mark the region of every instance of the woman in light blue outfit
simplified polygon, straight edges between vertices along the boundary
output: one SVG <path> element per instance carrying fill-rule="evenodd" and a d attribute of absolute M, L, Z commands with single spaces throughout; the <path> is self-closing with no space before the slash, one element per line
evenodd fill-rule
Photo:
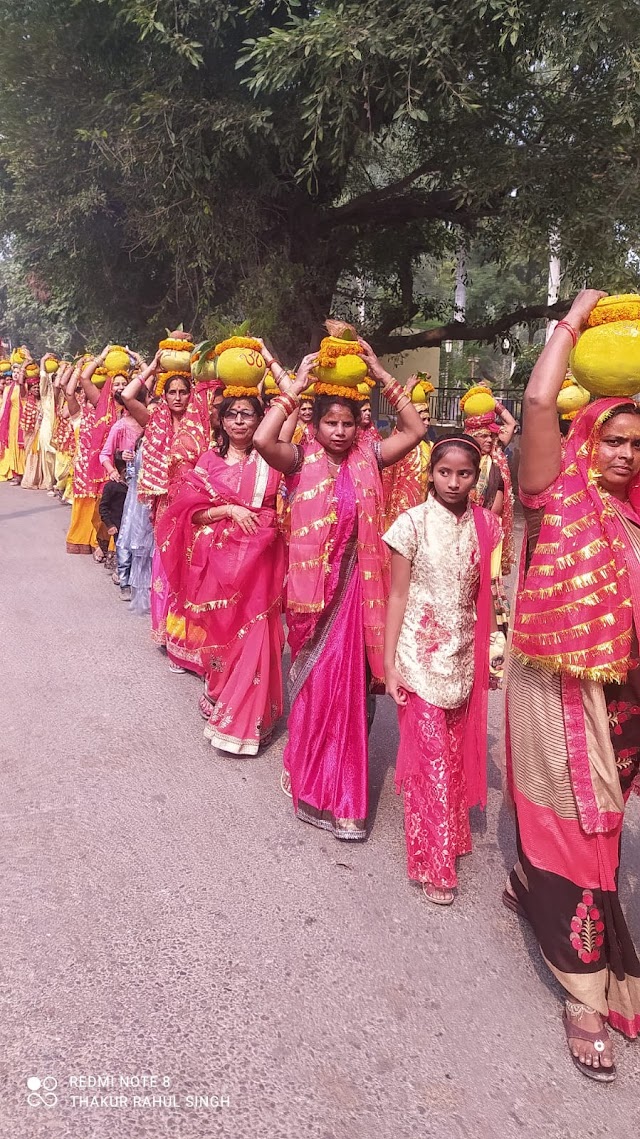
<path fill-rule="evenodd" d="M 137 483 L 142 464 L 143 448 L 143 436 L 137 443 L 133 460 L 127 461 L 127 473 L 128 491 L 124 507 L 122 521 L 116 545 L 117 570 L 122 600 L 130 600 L 130 610 L 139 615 L 147 615 L 150 611 L 151 570 L 154 545 L 154 538 L 149 506 L 139 502 L 137 495 Z"/>

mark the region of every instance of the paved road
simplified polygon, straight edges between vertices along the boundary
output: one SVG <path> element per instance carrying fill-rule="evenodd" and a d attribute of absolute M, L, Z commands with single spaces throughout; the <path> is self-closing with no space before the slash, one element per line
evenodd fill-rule
<path fill-rule="evenodd" d="M 236 1139 L 421 1139 L 489 1136 L 560 1137 L 622 1135 L 639 1123 L 640 1046 L 619 1046 L 620 1079 L 611 1089 L 591 1086 L 566 1058 L 555 991 L 526 929 L 498 903 L 506 870 L 513 857 L 512 833 L 493 766 L 488 816 L 474 818 L 475 854 L 462 865 L 461 895 L 451 910 L 436 909 L 406 880 L 401 802 L 393 792 L 394 716 L 387 701 L 380 701 L 372 739 L 373 830 L 366 844 L 352 847 L 295 820 L 278 786 L 282 737 L 263 756 L 245 760 L 220 757 L 204 740 L 195 706 L 199 688 L 194 678 L 170 676 L 165 659 L 149 641 L 146 621 L 130 616 L 101 567 L 63 552 L 68 509 L 40 494 L 0 484 L 0 597 L 2 661 L 1 933 L 0 1134 L 8 1139 L 131 1139 L 226 1136 Z M 640 941 L 638 812 L 634 804 L 626 839 L 622 894 Z M 492 696 L 493 756 L 498 757 L 500 702 Z M 222 1097 L 222 1107 L 195 1106 L 188 1096 Z M 88 1077 L 114 1077 L 100 1090 L 86 1087 Z M 29 1092 L 28 1077 L 58 1081 Z M 153 1106 L 153 1095 L 175 1096 L 175 1105 Z M 81 1096 L 117 1097 L 85 1107 Z M 159 1078 L 143 1089 L 142 1076 Z M 49 1108 L 37 1100 L 58 1096 Z"/>

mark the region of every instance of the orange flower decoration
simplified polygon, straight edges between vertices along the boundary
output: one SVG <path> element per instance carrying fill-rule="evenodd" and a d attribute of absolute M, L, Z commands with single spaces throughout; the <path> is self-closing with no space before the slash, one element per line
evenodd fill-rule
<path fill-rule="evenodd" d="M 261 353 L 262 350 L 260 342 L 254 338 L 246 336 L 233 336 L 216 345 L 214 351 L 214 355 L 218 356 L 228 349 L 237 348 L 242 348 L 251 349 L 257 352 Z"/>

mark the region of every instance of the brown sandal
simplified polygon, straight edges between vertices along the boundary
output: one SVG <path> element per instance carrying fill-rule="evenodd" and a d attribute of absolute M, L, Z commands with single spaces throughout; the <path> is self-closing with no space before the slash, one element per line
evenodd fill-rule
<path fill-rule="evenodd" d="M 593 1044 L 597 1052 L 602 1052 L 610 1040 L 605 1024 L 598 1032 L 591 1032 L 582 1028 L 569 1018 L 565 1010 L 562 1017 L 568 1043 L 573 1039 L 584 1040 Z M 580 1072 L 589 1078 L 598 1082 L 611 1083 L 617 1078 L 617 1070 L 615 1064 L 609 1067 L 599 1066 L 595 1068 L 582 1062 L 569 1048 L 571 1058 Z"/>
<path fill-rule="evenodd" d="M 528 920 L 524 909 L 515 895 L 511 894 L 509 890 L 505 888 L 502 895 L 502 901 L 504 906 L 521 918 Z"/>

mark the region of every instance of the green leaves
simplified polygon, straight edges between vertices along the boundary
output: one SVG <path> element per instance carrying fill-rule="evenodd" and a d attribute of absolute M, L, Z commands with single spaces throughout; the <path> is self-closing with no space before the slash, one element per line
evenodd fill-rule
<path fill-rule="evenodd" d="M 640 119 L 640 11 L 636 0 L 460 0 L 455 5 L 434 0 L 322 0 L 72 0 L 0 0 L 0 219 L 16 271 L 10 294 L 17 298 L 17 280 L 37 273 L 53 298 L 38 320 L 66 319 L 84 340 L 128 339 L 151 348 L 162 325 L 181 315 L 213 336 L 250 316 L 251 326 L 295 356 L 338 303 L 368 330 L 446 314 L 449 292 L 423 275 L 425 262 L 447 264 L 463 233 L 482 240 L 489 266 L 478 304 L 490 316 L 505 309 L 509 289 L 520 299 L 518 284 L 502 275 L 502 265 L 544 252 L 551 224 L 560 230 L 566 271 L 608 281 L 627 273 L 628 250 L 640 247 L 640 187 L 636 174 L 635 124 Z M 24 294 L 11 310 L 35 319 Z"/>

